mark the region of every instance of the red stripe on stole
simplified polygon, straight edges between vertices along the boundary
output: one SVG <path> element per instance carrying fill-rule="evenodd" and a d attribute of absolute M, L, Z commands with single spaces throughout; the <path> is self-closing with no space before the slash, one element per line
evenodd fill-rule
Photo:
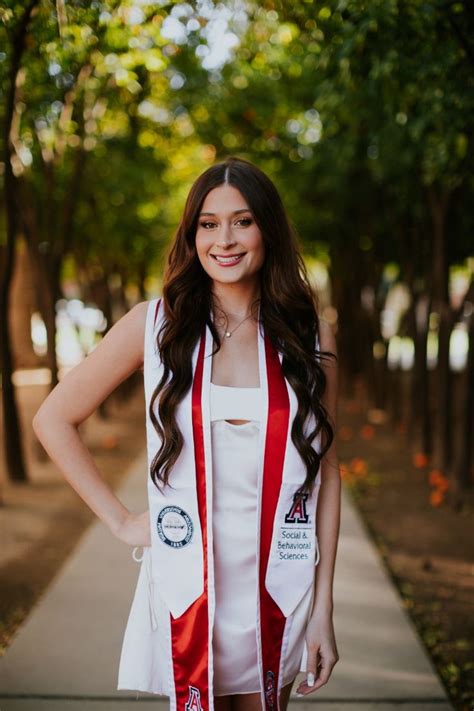
<path fill-rule="evenodd" d="M 260 607 L 260 627 L 262 647 L 263 677 L 263 687 L 265 691 L 265 711 L 280 710 L 280 704 L 277 696 L 282 643 L 286 619 L 281 610 L 271 597 L 265 587 L 265 580 L 271 545 L 275 515 L 281 487 L 289 421 L 289 398 L 278 354 L 269 338 L 265 334 L 265 353 L 267 369 L 268 393 L 268 414 L 263 471 L 262 498 L 260 529 L 260 554 L 259 577 Z"/>
<path fill-rule="evenodd" d="M 204 592 L 179 618 L 175 619 L 170 614 L 173 662 L 177 710 L 184 711 L 187 700 L 191 701 L 191 708 L 199 710 L 198 697 L 205 711 L 209 710 L 209 680 L 208 675 L 209 653 L 208 635 L 209 631 L 208 608 L 208 565 L 206 487 L 206 476 L 204 446 L 204 437 L 201 405 L 205 340 L 205 331 L 201 338 L 192 391 L 192 416 L 196 470 L 196 480 L 198 503 L 203 542 L 204 568 Z"/>

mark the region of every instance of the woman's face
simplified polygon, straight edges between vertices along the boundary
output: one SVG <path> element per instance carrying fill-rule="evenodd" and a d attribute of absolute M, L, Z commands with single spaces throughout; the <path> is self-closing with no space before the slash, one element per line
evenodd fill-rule
<path fill-rule="evenodd" d="M 196 236 L 196 248 L 199 259 L 204 269 L 213 280 L 226 283 L 233 283 L 255 278 L 263 263 L 265 255 L 265 249 L 261 232 L 245 199 L 235 187 L 228 185 L 222 185 L 210 191 L 205 198 L 199 215 Z"/>

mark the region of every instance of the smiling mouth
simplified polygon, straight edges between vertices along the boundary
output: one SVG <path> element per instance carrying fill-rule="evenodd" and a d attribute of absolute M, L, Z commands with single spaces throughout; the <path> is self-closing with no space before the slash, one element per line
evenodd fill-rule
<path fill-rule="evenodd" d="M 211 256 L 218 264 L 225 265 L 232 265 L 238 263 L 241 259 L 246 253 L 240 253 L 240 254 L 228 256 L 222 256 L 211 254 Z"/>

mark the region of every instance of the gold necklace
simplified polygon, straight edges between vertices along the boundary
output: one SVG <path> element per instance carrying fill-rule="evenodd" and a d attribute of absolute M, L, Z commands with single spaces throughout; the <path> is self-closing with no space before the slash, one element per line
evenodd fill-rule
<path fill-rule="evenodd" d="M 229 331 L 227 327 L 228 321 L 228 317 L 226 313 L 222 310 L 225 316 L 226 320 L 226 327 L 224 333 L 225 337 L 229 338 L 237 329 L 241 324 L 253 315 L 251 312 L 248 316 L 247 316 L 231 331 Z"/>
<path fill-rule="evenodd" d="M 237 329 L 243 322 L 252 316 L 252 313 L 246 317 L 231 331 L 226 330 L 224 335 L 227 337 L 230 337 Z M 228 322 L 227 315 L 226 313 L 226 319 L 228 324 Z"/>

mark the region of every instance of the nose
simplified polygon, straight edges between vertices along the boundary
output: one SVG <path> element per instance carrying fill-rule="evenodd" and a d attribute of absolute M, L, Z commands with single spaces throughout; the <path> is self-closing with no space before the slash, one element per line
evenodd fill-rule
<path fill-rule="evenodd" d="M 232 234 L 231 230 L 228 228 L 224 228 L 223 233 L 221 237 L 217 242 L 217 245 L 224 247 L 229 246 L 235 243 L 236 241 Z"/>

